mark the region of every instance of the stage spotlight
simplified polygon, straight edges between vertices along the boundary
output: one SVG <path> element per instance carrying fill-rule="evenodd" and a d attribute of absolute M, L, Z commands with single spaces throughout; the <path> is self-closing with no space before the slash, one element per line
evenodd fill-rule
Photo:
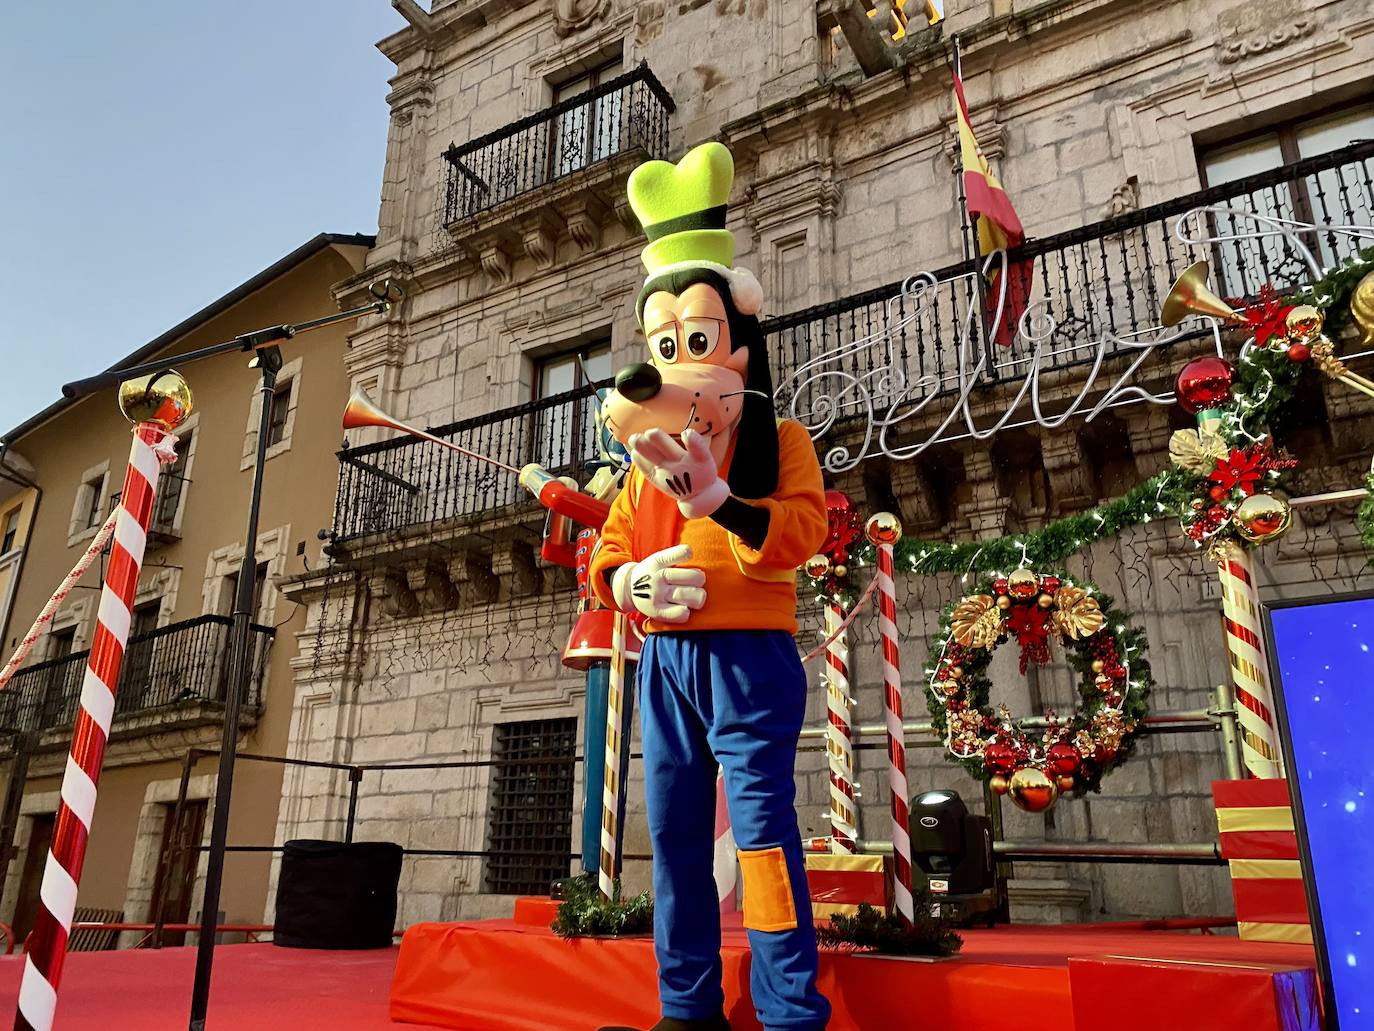
<path fill-rule="evenodd" d="M 915 796 L 910 807 L 910 829 L 913 863 L 926 878 L 929 889 L 937 901 L 943 914 L 962 924 L 978 921 L 991 923 L 996 909 L 995 885 L 991 825 L 988 818 L 971 814 L 957 791 L 933 790 Z"/>
<path fill-rule="evenodd" d="M 370 293 L 379 301 L 384 301 L 389 304 L 399 303 L 405 296 L 404 289 L 399 282 L 391 278 L 386 278 L 372 283 L 369 288 Z"/>

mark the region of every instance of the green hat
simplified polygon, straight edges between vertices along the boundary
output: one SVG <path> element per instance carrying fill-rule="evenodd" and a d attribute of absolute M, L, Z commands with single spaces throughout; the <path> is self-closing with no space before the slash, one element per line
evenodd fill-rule
<path fill-rule="evenodd" d="M 719 273 L 730 283 L 732 296 L 738 309 L 752 315 L 761 308 L 762 292 L 751 273 L 731 267 L 735 251 L 734 233 L 725 228 L 728 199 L 734 176 L 733 158 L 725 145 L 712 141 L 693 148 L 676 164 L 654 159 L 639 166 L 630 175 L 627 186 L 628 200 L 649 241 L 640 255 L 650 280 L 664 273 L 692 267 L 708 268 Z"/>

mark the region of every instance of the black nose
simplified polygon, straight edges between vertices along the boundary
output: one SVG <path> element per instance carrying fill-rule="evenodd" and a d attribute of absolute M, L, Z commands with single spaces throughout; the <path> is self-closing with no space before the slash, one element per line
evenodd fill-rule
<path fill-rule="evenodd" d="M 643 402 L 655 397 L 662 387 L 662 379 L 660 373 L 653 365 L 646 363 L 635 363 L 622 368 L 615 377 L 615 386 L 617 391 L 629 400 L 635 402 Z"/>

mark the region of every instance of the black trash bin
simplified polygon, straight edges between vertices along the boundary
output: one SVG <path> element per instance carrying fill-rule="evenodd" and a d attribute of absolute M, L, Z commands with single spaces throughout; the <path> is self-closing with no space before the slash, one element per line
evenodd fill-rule
<path fill-rule="evenodd" d="M 385 948 L 392 944 L 403 849 L 395 842 L 343 842 L 293 839 L 284 845 L 277 890 L 273 943 L 284 947 L 326 949 L 362 949 Z"/>

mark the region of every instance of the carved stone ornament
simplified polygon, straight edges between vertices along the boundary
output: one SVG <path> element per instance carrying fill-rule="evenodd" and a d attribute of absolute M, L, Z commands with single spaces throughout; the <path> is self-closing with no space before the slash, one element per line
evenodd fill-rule
<path fill-rule="evenodd" d="M 610 6 L 610 0 L 554 0 L 554 24 L 557 35 L 564 37 L 581 30 L 602 18 Z"/>
<path fill-rule="evenodd" d="M 1218 64 L 1227 65 L 1282 48 L 1313 34 L 1317 26 L 1317 18 L 1309 11 L 1302 10 L 1296 0 L 1278 0 L 1263 4 L 1248 4 L 1225 11 L 1218 15 Z"/>

